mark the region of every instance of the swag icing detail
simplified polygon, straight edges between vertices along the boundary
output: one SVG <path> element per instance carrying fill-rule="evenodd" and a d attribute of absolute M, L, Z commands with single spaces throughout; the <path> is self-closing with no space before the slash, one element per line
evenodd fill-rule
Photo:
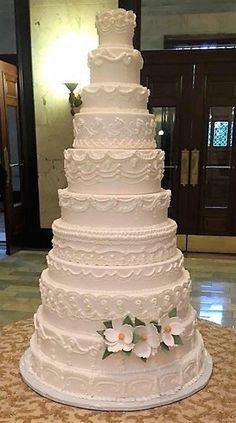
<path fill-rule="evenodd" d="M 103 337 L 105 345 L 105 350 L 102 359 L 104 359 L 114 353 L 121 351 L 128 355 L 133 353 L 145 362 L 150 357 L 155 355 L 160 351 L 170 351 L 170 348 L 179 345 L 183 345 L 180 335 L 184 330 L 183 324 L 177 316 L 177 309 L 173 308 L 168 314 L 163 316 L 159 321 L 152 321 L 147 324 L 135 317 L 133 321 L 129 315 L 123 320 L 111 320 L 103 322 L 105 329 L 100 331 L 97 331 L 99 335 Z"/>

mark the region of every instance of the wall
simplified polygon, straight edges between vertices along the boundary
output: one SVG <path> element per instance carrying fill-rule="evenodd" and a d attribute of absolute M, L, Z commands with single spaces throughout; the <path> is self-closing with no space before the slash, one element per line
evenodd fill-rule
<path fill-rule="evenodd" d="M 63 165 L 63 150 L 71 146 L 73 141 L 72 124 L 72 117 L 69 110 L 68 97 L 68 92 L 62 81 L 78 80 L 82 85 L 89 82 L 89 75 L 86 63 L 88 50 L 97 46 L 97 36 L 94 24 L 96 12 L 117 7 L 118 0 L 30 0 L 31 28 L 33 76 L 36 128 L 36 136 L 39 184 L 40 220 L 41 228 L 50 228 L 53 220 L 61 215 L 58 204 L 57 189 L 66 186 Z"/>
<path fill-rule="evenodd" d="M 15 27 L 14 4 L 14 0 L 0 0 L 0 54 L 16 54 L 16 44 Z"/>
<path fill-rule="evenodd" d="M 142 50 L 154 50 L 163 48 L 163 43 L 164 35 L 211 34 L 236 34 L 236 0 L 178 0 L 141 0 L 142 12 L 141 39 L 141 46 Z"/>

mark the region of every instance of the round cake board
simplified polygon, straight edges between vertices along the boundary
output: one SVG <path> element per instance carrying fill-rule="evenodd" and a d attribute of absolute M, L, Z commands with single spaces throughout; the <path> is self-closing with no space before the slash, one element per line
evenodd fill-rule
<path fill-rule="evenodd" d="M 194 394 L 205 387 L 209 380 L 212 374 L 213 364 L 211 356 L 206 352 L 203 370 L 199 378 L 193 383 L 185 387 L 173 394 L 161 396 L 140 402 L 132 401 L 106 401 L 94 399 L 93 398 L 87 399 L 79 398 L 69 393 L 62 392 L 45 384 L 38 378 L 35 375 L 31 370 L 29 356 L 30 358 L 30 349 L 27 349 L 21 358 L 20 363 L 20 372 L 25 383 L 32 389 L 42 396 L 59 403 L 76 407 L 95 410 L 106 411 L 131 411 L 148 409 L 170 404 L 188 397 Z"/>

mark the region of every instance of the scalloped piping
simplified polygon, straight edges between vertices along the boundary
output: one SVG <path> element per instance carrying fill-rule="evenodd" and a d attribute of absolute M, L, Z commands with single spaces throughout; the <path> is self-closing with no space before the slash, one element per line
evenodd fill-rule
<path fill-rule="evenodd" d="M 83 212 L 91 208 L 100 212 L 104 212 L 112 210 L 117 213 L 128 213 L 137 209 L 140 209 L 144 211 L 150 211 L 152 212 L 157 209 L 167 209 L 169 206 L 171 193 L 170 190 L 162 191 L 152 194 L 145 194 L 133 196 L 131 195 L 107 195 L 86 194 L 72 193 L 66 189 L 58 189 L 59 201 L 59 206 L 63 208 L 71 208 L 80 212 Z"/>
<path fill-rule="evenodd" d="M 123 51 L 117 55 L 117 50 L 121 50 L 120 49 L 112 46 L 111 48 L 100 47 L 96 49 L 89 52 L 88 57 L 88 66 L 91 67 L 91 65 L 101 66 L 104 60 L 113 63 L 119 62 L 123 62 L 126 66 L 132 65 L 133 61 L 138 63 L 140 69 L 142 68 L 143 64 L 143 60 L 140 52 L 139 51 L 132 48 L 126 50 L 130 50 L 128 51 Z"/>
<path fill-rule="evenodd" d="M 98 32 L 98 33 L 103 32 L 108 32 L 113 31 L 124 32 L 133 33 L 134 29 L 136 26 L 136 16 L 132 11 L 118 8 L 120 9 L 110 10 L 104 12 L 98 13 L 96 16 L 95 26 Z"/>
<path fill-rule="evenodd" d="M 107 159 L 110 159 L 114 161 L 129 161 L 133 158 L 133 167 L 135 164 L 137 159 L 150 162 L 150 160 L 156 160 L 163 161 L 165 155 L 164 151 L 156 149 L 144 150 L 118 150 L 120 151 L 112 150 L 98 150 L 94 151 L 79 149 L 74 149 L 70 148 L 64 151 L 64 155 L 66 160 L 73 159 L 71 160 L 80 162 L 85 161 L 89 161 L 87 160 L 98 162 L 103 161 Z"/>
<path fill-rule="evenodd" d="M 103 269 L 100 268 L 96 270 L 96 266 L 92 268 L 88 266 L 79 264 L 76 270 L 71 268 L 71 264 L 61 259 L 58 260 L 56 256 L 55 257 L 52 251 L 47 255 L 47 263 L 49 268 L 53 268 L 58 271 L 62 271 L 71 275 L 76 276 L 82 275 L 84 276 L 91 275 L 97 279 L 101 279 L 108 276 L 111 277 L 118 275 L 122 279 L 128 279 L 133 276 L 144 277 L 151 277 L 159 275 L 163 273 L 172 272 L 183 267 L 183 263 L 184 261 L 183 256 L 178 255 L 179 257 L 175 258 L 175 260 L 170 263 L 163 263 L 158 264 L 154 263 L 149 266 L 141 266 L 126 269 L 117 267 L 112 269 L 107 268 Z M 99 273 L 95 271 L 99 270 Z"/>

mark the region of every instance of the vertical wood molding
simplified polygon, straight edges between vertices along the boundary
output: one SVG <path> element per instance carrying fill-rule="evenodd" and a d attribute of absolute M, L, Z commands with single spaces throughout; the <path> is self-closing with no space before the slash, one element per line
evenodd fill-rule
<path fill-rule="evenodd" d="M 31 49 L 30 14 L 30 4 L 29 0 L 15 0 L 16 41 L 17 45 L 17 62 L 19 78 L 19 107 L 21 127 L 22 147 L 23 160 L 24 164 L 24 188 L 25 218 L 26 228 L 24 241 L 26 245 L 37 244 L 37 240 L 40 245 L 40 235 L 41 231 L 40 227 L 38 182 L 37 159 L 34 107 Z"/>

